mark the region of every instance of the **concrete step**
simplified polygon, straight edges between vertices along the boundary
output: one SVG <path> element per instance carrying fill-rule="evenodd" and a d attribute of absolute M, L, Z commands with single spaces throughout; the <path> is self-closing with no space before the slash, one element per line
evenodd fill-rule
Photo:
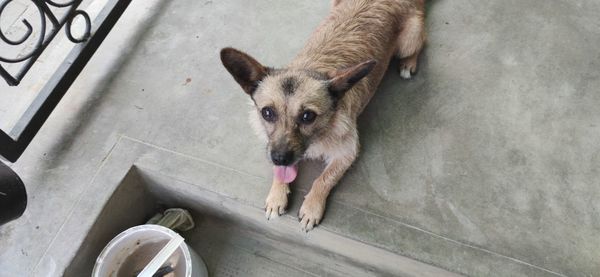
<path fill-rule="evenodd" d="M 66 249 L 58 247 L 62 238 L 73 238 L 73 231 L 81 238 L 83 247 L 78 249 L 66 273 L 68 277 L 90 271 L 95 257 L 111 238 L 126 228 L 143 223 L 156 212 L 158 206 L 187 208 L 191 210 L 199 223 L 196 231 L 185 235 L 201 255 L 205 256 L 212 271 L 226 270 L 218 266 L 230 259 L 244 261 L 239 270 L 249 270 L 246 276 L 261 276 L 267 268 L 280 268 L 294 272 L 339 276 L 363 276 L 371 274 L 389 276 L 453 276 L 454 272 L 469 275 L 520 276 L 553 276 L 551 272 L 515 259 L 444 237 L 402 222 L 389 216 L 362 209 L 351 203 L 343 203 L 336 200 L 330 201 L 325 220 L 313 231 L 305 233 L 300 230 L 296 214 L 301 203 L 303 191 L 293 191 L 288 213 L 274 220 L 266 221 L 262 207 L 266 191 L 265 178 L 252 175 L 208 161 L 179 154 L 134 140 L 125 139 L 120 141 L 90 189 L 82 197 L 82 201 L 100 193 L 109 193 L 106 205 L 91 204 L 90 210 L 76 211 L 67 222 L 49 254 L 54 257 L 58 254 L 53 250 L 65 253 Z M 89 229 L 82 228 L 82 220 L 89 223 Z M 223 259 L 213 258 L 222 255 Z"/>

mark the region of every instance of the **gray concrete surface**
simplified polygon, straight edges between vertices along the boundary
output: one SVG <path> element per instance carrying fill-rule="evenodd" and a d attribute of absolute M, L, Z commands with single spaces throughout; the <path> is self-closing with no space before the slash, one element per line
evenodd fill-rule
<path fill-rule="evenodd" d="M 596 1 L 436 1 L 429 3 L 427 25 L 430 41 L 423 55 L 419 74 L 411 81 L 402 81 L 392 69 L 360 121 L 362 155 L 333 193 L 322 227 L 452 271 L 474 276 L 596 276 L 600 270 L 600 185 L 600 108 L 600 50 L 600 4 Z M 194 184 L 193 161 L 219 165 L 265 181 L 221 185 L 226 190 L 266 195 L 270 173 L 263 147 L 246 122 L 248 100 L 220 65 L 217 53 L 222 46 L 233 46 L 246 50 L 268 65 L 285 65 L 328 11 L 327 1 L 243 1 L 136 1 L 20 160 L 12 166 L 27 183 L 30 203 L 23 218 L 0 228 L 0 276 L 43 275 L 50 272 L 59 272 L 70 247 L 59 247 L 86 230 L 86 225 L 76 226 L 65 218 L 85 218 L 88 207 L 102 205 L 112 190 L 93 182 L 106 158 L 123 135 L 180 157 L 179 162 L 152 161 L 154 168 Z M 301 198 L 320 165 L 305 163 L 292 197 Z M 95 189 L 99 197 L 89 197 L 86 190 Z"/>
<path fill-rule="evenodd" d="M 250 185 L 259 186 L 267 180 L 267 176 L 254 176 L 202 160 L 190 158 L 123 136 L 104 163 L 95 180 L 78 200 L 85 207 L 74 212 L 51 245 L 42 262 L 59 264 L 66 263 L 73 258 L 64 276 L 88 276 L 103 247 L 115 236 L 123 230 L 145 222 L 158 211 L 159 207 L 183 207 L 192 213 L 196 224 L 195 228 L 182 234 L 186 241 L 206 261 L 210 276 L 245 276 L 249 277 L 276 276 L 395 276 L 454 277 L 458 275 L 351 238 L 342 233 L 322 228 L 308 234 L 298 231 L 298 219 L 290 215 L 266 223 L 263 211 L 264 197 L 262 190 L 240 190 L 239 186 Z M 91 202 L 86 200 L 103 194 L 112 194 L 106 204 L 100 201 Z M 78 231 L 90 222 L 94 222 L 88 234 Z M 300 206 L 300 201 L 293 201 L 292 207 Z M 87 215 L 100 214 L 97 220 Z M 168 162 L 168 167 L 156 166 Z M 80 248 L 79 241 L 85 236 Z"/>

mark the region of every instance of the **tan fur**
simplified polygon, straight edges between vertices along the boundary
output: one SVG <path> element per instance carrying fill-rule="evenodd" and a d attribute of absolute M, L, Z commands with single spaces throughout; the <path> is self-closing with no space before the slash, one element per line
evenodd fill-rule
<path fill-rule="evenodd" d="M 332 12 L 313 34 L 306 45 L 292 62 L 283 70 L 270 70 L 243 53 L 230 50 L 222 54 L 225 66 L 253 99 L 256 111 L 251 114 L 251 122 L 258 132 L 266 135 L 270 149 L 282 144 L 304 158 L 324 160 L 327 165 L 322 174 L 316 179 L 299 212 L 302 228 L 307 231 L 320 223 L 330 191 L 356 159 L 359 149 L 359 141 L 356 120 L 375 92 L 393 56 L 401 58 L 400 69 L 403 77 L 408 77 L 416 71 L 417 59 L 426 38 L 424 30 L 424 0 L 332 0 Z M 278 216 L 287 204 L 288 185 L 275 180 L 266 201 L 267 217 Z M 331 96 L 332 86 L 344 88 L 345 82 L 360 74 L 360 80 L 338 98 Z M 319 115 L 313 124 L 299 124 L 298 119 L 306 109 Z M 277 120 L 270 122 L 262 119 L 260 113 L 267 106 L 277 113 Z M 293 93 L 285 93 L 285 83 L 293 77 Z M 373 66 L 368 60 L 377 60 L 377 65 Z M 360 72 L 371 72 L 363 78 Z M 238 65 L 247 70 L 235 70 Z"/>
<path fill-rule="evenodd" d="M 335 8 L 294 61 L 289 66 L 294 67 L 313 68 L 324 72 L 350 66 L 373 57 L 380 62 L 374 71 L 345 95 L 336 119 L 333 123 L 331 134 L 309 148 L 307 154 L 313 157 L 324 157 L 328 164 L 321 176 L 316 179 L 300 210 L 303 228 L 308 230 L 320 222 L 329 192 L 350 166 L 358 154 L 359 143 L 355 120 L 371 98 L 388 66 L 388 62 L 395 53 L 401 58 L 415 56 L 408 60 L 411 73 L 416 71 L 416 59 L 425 41 L 423 1 L 362 1 L 344 0 L 346 1 L 332 1 Z"/>
<path fill-rule="evenodd" d="M 285 213 L 285 209 L 287 205 L 288 199 L 288 195 L 290 192 L 289 185 L 284 183 L 279 182 L 278 180 L 274 179 L 270 191 L 265 202 L 270 204 L 265 207 L 267 215 L 279 215 Z"/>
<path fill-rule="evenodd" d="M 331 8 L 335 8 L 342 0 L 332 0 L 331 7 Z"/>
<path fill-rule="evenodd" d="M 409 78 L 417 71 L 417 63 L 418 57 L 426 40 L 426 34 L 424 30 L 424 13 L 420 11 L 417 11 L 406 18 L 396 42 L 397 45 L 396 56 L 401 59 L 399 66 L 400 73 L 403 78 Z"/>

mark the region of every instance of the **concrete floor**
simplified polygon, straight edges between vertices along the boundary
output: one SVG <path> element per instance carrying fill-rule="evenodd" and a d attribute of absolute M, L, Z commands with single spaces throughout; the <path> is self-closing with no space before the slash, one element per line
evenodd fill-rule
<path fill-rule="evenodd" d="M 467 275 L 542 276 L 593 276 L 600 272 L 600 169 L 600 50 L 600 3 L 594 0 L 570 1 L 559 0 L 503 1 L 436 1 L 429 3 L 427 24 L 429 43 L 423 55 L 419 74 L 412 81 L 403 81 L 391 69 L 360 121 L 362 155 L 334 192 L 322 228 L 337 231 L 421 261 Z M 123 136 L 184 157 L 199 159 L 265 179 L 264 185 L 235 186 L 238 191 L 268 192 L 270 172 L 263 146 L 247 125 L 248 99 L 219 63 L 218 50 L 227 45 L 246 50 L 266 64 L 280 67 L 291 59 L 328 10 L 328 1 L 293 1 L 259 0 L 250 6 L 244 1 L 152 1 L 135 1 L 20 160 L 11 166 L 26 181 L 30 206 L 22 218 L 0 228 L 0 276 L 54 275 L 65 267 L 50 246 L 65 240 L 60 231 L 71 228 L 66 218 L 86 208 L 82 205 L 106 200 L 86 194 L 110 152 Z M 294 187 L 294 197 L 301 197 L 320 168 L 317 163 L 307 163 Z M 181 161 L 179 169 L 170 169 L 169 163 L 155 165 L 178 175 L 188 164 Z M 354 213 L 371 216 L 353 217 Z"/>

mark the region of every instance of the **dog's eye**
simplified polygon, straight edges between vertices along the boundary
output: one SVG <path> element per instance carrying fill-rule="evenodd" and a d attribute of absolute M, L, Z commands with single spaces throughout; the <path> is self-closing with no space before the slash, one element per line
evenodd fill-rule
<path fill-rule="evenodd" d="M 275 121 L 275 115 L 276 117 L 274 110 L 270 107 L 265 107 L 261 110 L 261 114 L 264 119 L 269 122 L 271 122 Z"/>
<path fill-rule="evenodd" d="M 315 112 L 308 110 L 303 112 L 300 118 L 301 122 L 305 124 L 309 124 L 313 122 L 316 119 L 317 115 Z"/>

